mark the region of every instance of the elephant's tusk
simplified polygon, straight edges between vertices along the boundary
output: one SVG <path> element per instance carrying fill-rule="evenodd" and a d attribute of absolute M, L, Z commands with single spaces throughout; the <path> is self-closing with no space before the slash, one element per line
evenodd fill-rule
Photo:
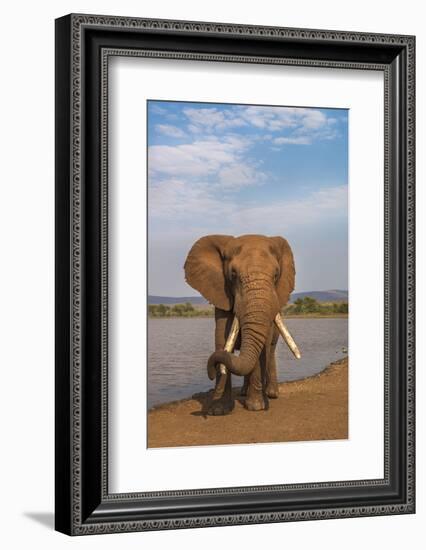
<path fill-rule="evenodd" d="M 281 335 L 288 346 L 296 358 L 299 359 L 301 358 L 301 354 L 295 342 L 287 328 L 284 323 L 280 313 L 278 313 L 275 318 L 275 323 Z"/>
<path fill-rule="evenodd" d="M 240 329 L 239 324 L 238 318 L 235 316 L 233 320 L 232 326 L 225 345 L 224 350 L 230 353 L 233 351 L 238 335 Z M 225 365 L 219 363 L 219 370 L 221 374 L 226 374 L 227 372 Z"/>

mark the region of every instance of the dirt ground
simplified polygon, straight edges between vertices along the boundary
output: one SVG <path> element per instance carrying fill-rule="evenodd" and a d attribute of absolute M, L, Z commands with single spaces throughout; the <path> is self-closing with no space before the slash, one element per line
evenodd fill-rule
<path fill-rule="evenodd" d="M 211 445 L 319 440 L 348 439 L 348 359 L 345 358 L 332 364 L 319 374 L 305 379 L 280 384 L 280 395 L 278 399 L 269 400 L 269 410 L 254 412 L 246 410 L 243 405 L 244 398 L 239 395 L 239 387 L 235 391 L 235 409 L 231 414 L 224 416 L 207 416 L 205 411 L 210 399 L 210 392 L 196 394 L 192 398 L 158 406 L 148 412 L 148 448 Z"/>

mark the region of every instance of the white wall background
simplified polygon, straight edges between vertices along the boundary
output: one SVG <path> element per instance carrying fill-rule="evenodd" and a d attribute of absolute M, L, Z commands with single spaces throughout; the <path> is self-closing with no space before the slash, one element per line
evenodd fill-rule
<path fill-rule="evenodd" d="M 227 548 L 234 544 L 253 549 L 268 543 L 293 548 L 357 549 L 364 544 L 389 549 L 397 549 L 421 539 L 426 518 L 425 455 L 426 377 L 422 368 L 425 357 L 425 338 L 419 338 L 417 387 L 418 395 L 418 496 L 417 515 L 175 531 L 156 533 L 113 535 L 71 539 L 53 531 L 53 441 L 54 409 L 53 405 L 54 371 L 54 197 L 53 193 L 54 107 L 54 18 L 70 12 L 100 13 L 147 17 L 170 18 L 375 32 L 417 34 L 417 151 L 425 151 L 425 105 L 422 99 L 426 94 L 426 33 L 421 2 L 410 2 L 358 0 L 354 2 L 302 0 L 296 2 L 217 0 L 213 2 L 160 0 L 146 2 L 85 0 L 84 4 L 65 0 L 48 2 L 16 2 L 3 5 L 1 41 L 1 146 L 2 158 L 0 208 L 0 234 L 2 252 L 0 318 L 2 380 L 0 386 L 1 449 L 0 462 L 0 542 L 7 549 L 30 547 L 60 549 L 68 546 L 98 548 L 180 547 L 191 549 Z M 418 191 L 418 334 L 422 337 L 426 328 L 422 308 L 425 304 L 425 293 L 420 282 L 426 279 L 423 235 L 425 231 L 425 164 L 423 155 L 419 155 L 417 171 Z"/>

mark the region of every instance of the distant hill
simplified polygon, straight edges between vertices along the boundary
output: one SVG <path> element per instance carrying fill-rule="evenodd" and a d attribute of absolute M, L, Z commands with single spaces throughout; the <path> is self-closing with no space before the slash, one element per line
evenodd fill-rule
<path fill-rule="evenodd" d="M 148 298 L 148 304 L 160 304 L 169 305 L 180 304 L 188 302 L 194 305 L 201 305 L 209 303 L 201 296 L 181 297 L 169 297 L 149 295 Z"/>
<path fill-rule="evenodd" d="M 296 299 L 308 296 L 320 301 L 328 302 L 329 301 L 348 301 L 348 291 L 344 290 L 325 290 L 323 291 L 312 291 L 293 293 L 289 301 L 293 303 Z M 208 303 L 202 296 L 178 297 L 172 297 L 148 295 L 148 304 L 158 304 L 171 305 L 189 302 L 194 305 L 203 305 Z"/>

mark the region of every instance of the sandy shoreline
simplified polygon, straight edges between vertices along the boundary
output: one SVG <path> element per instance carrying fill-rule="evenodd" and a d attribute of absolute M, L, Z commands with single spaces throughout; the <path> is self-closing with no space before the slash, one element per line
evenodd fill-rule
<path fill-rule="evenodd" d="M 199 393 L 190 398 L 160 405 L 148 410 L 148 447 L 165 447 L 254 443 L 340 439 L 346 439 L 348 435 L 348 357 L 331 364 L 319 374 L 300 380 L 280 384 L 280 397 L 275 400 L 269 400 L 269 410 L 256 412 L 247 411 L 243 405 L 243 398 L 239 394 L 239 387 L 235 391 L 235 409 L 229 416 L 207 416 L 205 412 L 209 399 L 209 392 Z"/>

